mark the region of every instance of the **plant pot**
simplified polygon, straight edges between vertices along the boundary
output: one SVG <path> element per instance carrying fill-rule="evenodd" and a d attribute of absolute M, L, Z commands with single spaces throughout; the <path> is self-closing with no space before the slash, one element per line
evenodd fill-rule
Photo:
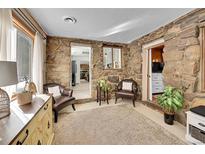
<path fill-rule="evenodd" d="M 174 121 L 174 114 L 166 113 L 164 113 L 164 121 L 166 124 L 173 125 Z"/>

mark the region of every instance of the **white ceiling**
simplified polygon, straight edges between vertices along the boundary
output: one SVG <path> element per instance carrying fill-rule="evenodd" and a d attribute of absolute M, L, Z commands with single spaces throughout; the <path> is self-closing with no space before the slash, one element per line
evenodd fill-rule
<path fill-rule="evenodd" d="M 163 25 L 164 25 L 194 9 L 176 8 L 171 9 L 163 8 L 126 8 L 116 9 L 118 8 L 108 9 L 91 9 L 87 8 L 83 9 L 67 8 L 64 9 L 60 8 L 56 9 L 42 8 L 32 8 L 27 10 L 29 10 L 33 16 L 40 24 L 47 33 L 48 35 L 55 36 L 78 38 L 95 40 L 124 43 L 129 43 L 139 37 L 149 33 Z M 66 23 L 62 20 L 64 16 L 71 16 L 77 18 L 77 24 L 72 24 Z"/>

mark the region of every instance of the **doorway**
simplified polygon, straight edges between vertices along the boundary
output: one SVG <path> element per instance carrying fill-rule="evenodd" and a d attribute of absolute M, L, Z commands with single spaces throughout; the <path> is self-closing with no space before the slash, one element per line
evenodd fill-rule
<path fill-rule="evenodd" d="M 73 96 L 77 99 L 84 99 L 91 98 L 91 49 L 92 51 L 91 47 L 84 45 L 86 46 L 80 45 L 71 45 L 71 52 L 72 70 L 72 76 L 71 74 L 72 80 L 71 84 L 72 86 L 73 92 Z"/>
<path fill-rule="evenodd" d="M 142 59 L 143 59 L 142 66 L 142 79 L 143 77 L 142 84 L 142 100 L 144 101 L 155 102 L 157 95 L 163 93 L 164 87 L 163 77 L 162 73 L 164 66 L 163 56 L 164 41 L 163 39 L 159 39 L 143 46 Z"/>

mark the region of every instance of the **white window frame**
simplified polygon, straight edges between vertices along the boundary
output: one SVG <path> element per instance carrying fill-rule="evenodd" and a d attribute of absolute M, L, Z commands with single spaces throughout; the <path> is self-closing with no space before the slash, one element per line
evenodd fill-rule
<path fill-rule="evenodd" d="M 118 70 L 122 69 L 122 48 L 120 47 L 104 46 L 103 47 L 103 69 L 108 70 L 113 70 L 111 69 Z M 112 58 L 112 67 L 110 68 L 105 68 L 104 63 L 105 62 L 104 59 L 104 48 L 110 48 L 112 53 L 111 52 Z M 113 59 L 114 55 L 114 49 L 120 49 L 120 68 L 114 68 L 114 57 Z"/>

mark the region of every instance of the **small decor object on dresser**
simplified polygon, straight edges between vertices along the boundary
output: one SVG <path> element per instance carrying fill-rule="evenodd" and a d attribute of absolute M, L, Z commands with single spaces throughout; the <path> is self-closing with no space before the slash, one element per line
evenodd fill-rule
<path fill-rule="evenodd" d="M 18 104 L 21 105 L 23 105 L 28 104 L 32 102 L 32 97 L 34 94 L 35 96 L 37 92 L 36 85 L 32 82 L 28 82 L 27 78 L 25 78 L 26 83 L 24 89 L 24 91 L 18 93 L 14 93 L 12 96 L 12 101 L 16 99 Z"/>
<path fill-rule="evenodd" d="M 17 69 L 16 62 L 2 61 L 0 61 L 0 68 L 1 72 L 0 79 L 0 87 L 3 87 L 16 84 L 18 83 L 17 76 Z M 6 91 L 0 88 L 0 119 L 5 117 L 9 115 L 10 113 L 10 100 L 9 96 Z"/>
<path fill-rule="evenodd" d="M 29 92 L 33 95 L 36 95 L 37 91 L 37 90 L 36 86 L 34 82 L 26 82 L 24 89 L 25 91 Z"/>
<path fill-rule="evenodd" d="M 16 94 L 17 102 L 19 105 L 23 105 L 28 104 L 32 102 L 32 93 L 30 92 L 25 91 L 25 92 L 18 93 Z"/>

